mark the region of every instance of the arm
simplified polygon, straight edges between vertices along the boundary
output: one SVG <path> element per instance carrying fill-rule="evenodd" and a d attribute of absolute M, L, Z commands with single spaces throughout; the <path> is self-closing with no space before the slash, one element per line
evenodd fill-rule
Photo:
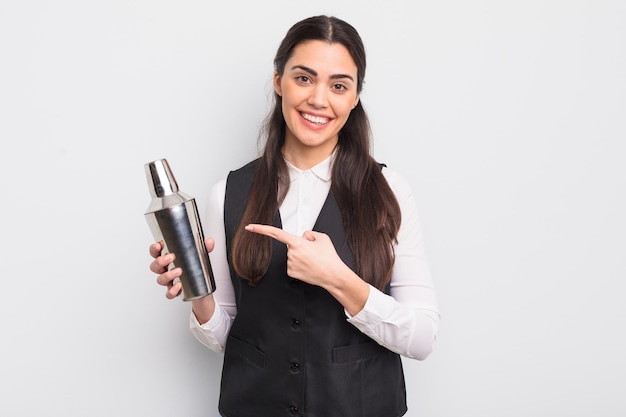
<path fill-rule="evenodd" d="M 425 252 L 421 227 L 414 197 L 409 185 L 400 175 L 384 167 L 383 171 L 396 195 L 402 210 L 402 222 L 398 236 L 398 243 L 395 249 L 396 258 L 391 280 L 391 296 L 387 295 L 372 287 L 364 308 L 353 317 L 348 310 L 348 321 L 382 345 L 395 352 L 408 357 L 422 360 L 429 356 L 435 346 L 440 318 L 436 296 Z"/>
<path fill-rule="evenodd" d="M 211 264 L 216 284 L 216 289 L 214 293 L 199 300 L 192 301 L 192 309 L 189 322 L 191 332 L 202 344 L 217 352 L 223 352 L 232 321 L 236 315 L 237 311 L 234 291 L 227 262 L 223 212 L 225 188 L 225 179 L 212 186 L 208 200 L 207 215 L 203 225 L 206 236 L 211 236 L 214 241 L 214 247 L 210 255 Z"/>

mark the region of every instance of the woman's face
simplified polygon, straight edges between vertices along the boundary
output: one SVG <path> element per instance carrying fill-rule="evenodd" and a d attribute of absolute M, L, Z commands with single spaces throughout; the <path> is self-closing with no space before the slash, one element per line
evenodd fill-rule
<path fill-rule="evenodd" d="M 357 88 L 357 67 L 347 49 L 339 43 L 330 44 L 324 41 L 313 40 L 302 43 L 295 47 L 292 55 L 286 63 L 282 76 L 274 74 L 274 89 L 282 98 L 282 109 L 286 124 L 286 140 L 283 152 L 288 160 L 300 168 L 307 169 L 319 162 L 331 154 L 338 141 L 338 135 L 359 99 Z"/>

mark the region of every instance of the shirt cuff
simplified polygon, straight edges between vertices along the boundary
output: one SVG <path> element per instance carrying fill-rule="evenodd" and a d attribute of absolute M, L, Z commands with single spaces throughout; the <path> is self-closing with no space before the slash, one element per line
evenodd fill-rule
<path fill-rule="evenodd" d="M 190 313 L 189 326 L 192 333 L 198 341 L 210 349 L 216 352 L 223 352 L 224 348 L 220 343 L 216 336 L 220 326 L 222 315 L 223 314 L 220 308 L 216 304 L 216 308 L 211 318 L 205 323 L 201 325 L 198 321 L 192 310 Z"/>
<path fill-rule="evenodd" d="M 376 328 L 378 323 L 382 322 L 384 318 L 392 314 L 394 307 L 394 299 L 370 285 L 370 293 L 362 310 L 354 316 L 351 316 L 346 310 L 345 313 L 349 322 L 359 328 Z"/>
<path fill-rule="evenodd" d="M 218 327 L 221 322 L 221 315 L 222 313 L 220 308 L 216 305 L 214 312 L 211 317 L 206 323 L 202 324 L 199 323 L 192 309 L 190 316 L 190 324 L 191 328 L 196 328 L 213 333 Z"/>

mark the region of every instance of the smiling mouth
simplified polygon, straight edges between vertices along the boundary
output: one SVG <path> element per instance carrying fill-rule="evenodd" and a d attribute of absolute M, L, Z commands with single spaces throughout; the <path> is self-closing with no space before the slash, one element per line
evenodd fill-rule
<path fill-rule="evenodd" d="M 327 124 L 330 120 L 330 118 L 316 116 L 309 114 L 300 112 L 301 116 L 306 120 L 312 123 L 318 124 L 320 125 Z"/>

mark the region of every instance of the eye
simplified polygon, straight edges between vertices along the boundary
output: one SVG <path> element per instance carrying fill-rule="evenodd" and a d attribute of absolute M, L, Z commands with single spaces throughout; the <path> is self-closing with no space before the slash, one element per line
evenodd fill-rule
<path fill-rule="evenodd" d="M 345 85 L 341 84 L 337 83 L 339 84 L 334 84 L 332 88 L 336 91 L 339 92 L 343 92 L 347 90 L 347 87 Z"/>
<path fill-rule="evenodd" d="M 310 82 L 310 78 L 306 75 L 300 75 L 295 77 L 297 81 L 301 83 L 306 84 Z"/>

